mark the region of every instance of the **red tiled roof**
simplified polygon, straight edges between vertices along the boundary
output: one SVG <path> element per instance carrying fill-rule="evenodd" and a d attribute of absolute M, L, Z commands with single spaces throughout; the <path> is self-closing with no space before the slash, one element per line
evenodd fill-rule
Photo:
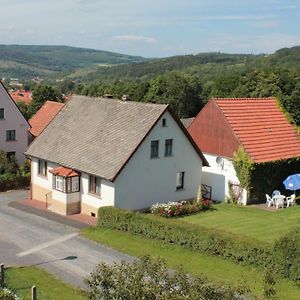
<path fill-rule="evenodd" d="M 295 157 L 300 157 L 300 142 L 299 135 L 293 125 L 289 124 L 285 116 L 278 106 L 275 98 L 215 98 L 213 99 L 222 111 L 226 119 L 232 128 L 233 131 L 245 150 L 254 162 L 264 162 Z"/>
<path fill-rule="evenodd" d="M 30 91 L 18 90 L 16 91 L 10 92 L 10 95 L 15 102 L 21 101 L 25 103 L 27 105 L 31 104 L 32 100 L 32 92 Z"/>
<path fill-rule="evenodd" d="M 52 174 L 64 177 L 72 177 L 79 176 L 79 173 L 78 173 L 72 169 L 67 168 L 62 166 L 55 168 L 50 170 L 49 172 L 53 173 Z"/>
<path fill-rule="evenodd" d="M 62 103 L 51 101 L 46 101 L 43 105 L 29 121 L 29 123 L 31 127 L 30 132 L 32 135 L 37 136 L 43 131 L 62 108 L 65 105 Z"/>

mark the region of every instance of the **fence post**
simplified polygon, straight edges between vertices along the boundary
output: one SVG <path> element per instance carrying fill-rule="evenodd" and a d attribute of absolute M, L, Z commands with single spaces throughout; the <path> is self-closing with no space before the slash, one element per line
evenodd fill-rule
<path fill-rule="evenodd" d="M 3 287 L 4 285 L 4 279 L 5 275 L 4 274 L 4 264 L 0 264 L 0 287 Z"/>
<path fill-rule="evenodd" d="M 32 286 L 31 291 L 31 300 L 37 300 L 37 297 L 36 286 Z"/>

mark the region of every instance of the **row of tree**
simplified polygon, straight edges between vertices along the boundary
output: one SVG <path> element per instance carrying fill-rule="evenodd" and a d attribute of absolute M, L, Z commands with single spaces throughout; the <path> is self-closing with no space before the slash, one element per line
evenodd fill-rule
<path fill-rule="evenodd" d="M 296 124 L 300 126 L 300 73 L 288 69 L 256 70 L 241 73 L 229 72 L 223 74 L 219 74 L 212 80 L 207 80 L 198 74 L 192 74 L 185 72 L 174 71 L 154 77 L 153 79 L 141 81 L 131 81 L 119 80 L 109 83 L 102 82 L 89 84 L 80 84 L 76 86 L 75 93 L 92 96 L 102 96 L 106 94 L 110 94 L 116 98 L 121 98 L 123 94 L 127 94 L 134 101 L 138 101 L 170 104 L 174 111 L 181 117 L 191 117 L 195 116 L 208 100 L 213 97 L 266 97 L 275 96 L 281 101 L 282 105 L 291 116 Z"/>

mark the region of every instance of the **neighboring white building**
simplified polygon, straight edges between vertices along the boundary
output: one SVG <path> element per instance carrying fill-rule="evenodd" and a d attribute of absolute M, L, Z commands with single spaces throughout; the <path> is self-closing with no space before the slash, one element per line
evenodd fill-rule
<path fill-rule="evenodd" d="M 25 155 L 23 154 L 26 150 L 28 146 L 28 131 L 30 126 L 7 91 L 4 86 L 0 80 L 0 149 L 6 152 L 8 156 L 15 156 L 18 163 L 22 163 L 25 159 Z"/>
<path fill-rule="evenodd" d="M 31 183 L 31 191 L 32 199 L 43 201 L 49 209 L 62 214 L 71 214 L 81 212 L 88 215 L 97 216 L 97 209 L 102 206 L 112 206 L 135 210 L 145 209 L 158 202 L 189 200 L 195 198 L 198 188 L 201 183 L 202 165 L 209 165 L 200 150 L 179 120 L 171 111 L 168 105 L 162 105 L 101 98 L 94 98 L 79 96 L 73 96 L 53 120 L 35 140 L 30 146 L 26 153 L 32 162 Z"/>

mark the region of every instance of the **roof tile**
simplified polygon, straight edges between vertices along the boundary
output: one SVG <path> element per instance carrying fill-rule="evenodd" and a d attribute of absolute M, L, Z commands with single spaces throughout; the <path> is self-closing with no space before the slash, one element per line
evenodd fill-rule
<path fill-rule="evenodd" d="M 214 98 L 214 99 L 226 118 L 240 142 L 253 161 L 258 162 L 264 162 L 294 157 L 300 157 L 300 141 L 299 136 L 295 128 L 287 120 L 283 113 L 278 106 L 274 97 L 269 98 Z"/>

